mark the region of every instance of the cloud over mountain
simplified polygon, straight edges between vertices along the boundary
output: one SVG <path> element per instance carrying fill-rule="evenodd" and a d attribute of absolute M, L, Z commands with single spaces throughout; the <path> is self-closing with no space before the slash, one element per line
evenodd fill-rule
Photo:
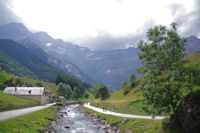
<path fill-rule="evenodd" d="M 104 50 L 106 51 L 118 49 L 124 49 L 130 47 L 136 47 L 138 41 L 144 38 L 148 29 L 155 25 L 157 25 L 156 24 L 155 20 L 151 19 L 148 19 L 148 20 L 144 22 L 143 26 L 139 28 L 134 32 L 129 34 L 121 35 L 114 35 L 109 33 L 105 31 L 96 31 L 96 35 L 94 36 L 85 37 L 79 40 L 79 44 L 82 46 L 84 46 L 88 47 L 92 50 Z"/>
<path fill-rule="evenodd" d="M 22 20 L 17 16 L 15 14 L 12 10 L 12 0 L 0 0 L 0 25 L 7 24 L 13 22 L 18 22 Z"/>
<path fill-rule="evenodd" d="M 187 36 L 194 35 L 200 37 L 200 6 L 200 1 L 198 0 L 194 0 L 193 6 L 191 10 L 189 11 L 186 10 L 182 4 L 171 4 L 169 7 L 170 10 L 173 17 L 173 21 L 177 23 L 180 27 L 180 32 L 183 36 Z"/>

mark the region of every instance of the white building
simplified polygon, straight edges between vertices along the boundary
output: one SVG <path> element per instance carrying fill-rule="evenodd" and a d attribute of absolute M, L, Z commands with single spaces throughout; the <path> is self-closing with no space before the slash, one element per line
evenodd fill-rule
<path fill-rule="evenodd" d="M 44 87 L 6 87 L 3 92 L 3 93 L 13 95 L 15 95 L 23 98 L 32 100 L 38 102 L 40 104 L 44 104 L 48 103 L 52 101 L 51 92 L 47 90 L 46 91 Z"/>

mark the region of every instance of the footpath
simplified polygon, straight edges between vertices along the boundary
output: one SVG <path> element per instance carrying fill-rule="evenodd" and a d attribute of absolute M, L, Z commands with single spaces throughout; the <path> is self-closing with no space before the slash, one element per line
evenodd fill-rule
<path fill-rule="evenodd" d="M 23 115 L 33 112 L 46 108 L 52 106 L 56 104 L 57 103 L 52 103 L 50 104 L 42 105 L 34 107 L 27 108 L 23 109 L 14 110 L 10 111 L 0 112 L 0 121 L 3 121 L 8 119 L 17 117 Z"/>
<path fill-rule="evenodd" d="M 160 120 L 166 118 L 165 116 L 156 116 L 154 117 L 150 116 L 136 115 L 126 114 L 118 113 L 106 110 L 107 111 L 102 111 L 104 110 L 90 105 L 90 103 L 86 103 L 85 102 L 84 107 L 86 107 L 93 110 L 98 112 L 101 113 L 111 115 L 122 117 L 128 118 L 132 118 L 145 119 L 151 119 Z"/>

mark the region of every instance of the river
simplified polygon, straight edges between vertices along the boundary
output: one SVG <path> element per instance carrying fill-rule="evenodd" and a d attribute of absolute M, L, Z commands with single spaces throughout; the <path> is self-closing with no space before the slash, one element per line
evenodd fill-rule
<path fill-rule="evenodd" d="M 78 106 L 80 105 L 71 105 L 66 107 L 61 110 L 63 112 L 68 112 L 64 114 L 62 119 L 63 123 L 62 122 L 62 127 L 61 129 L 56 132 L 58 133 L 105 133 L 105 131 L 98 129 L 98 125 L 95 124 L 82 113 L 79 111 L 78 110 Z"/>

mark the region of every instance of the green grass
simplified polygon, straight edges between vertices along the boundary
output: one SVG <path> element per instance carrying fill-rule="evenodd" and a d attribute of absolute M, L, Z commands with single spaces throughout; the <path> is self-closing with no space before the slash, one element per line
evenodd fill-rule
<path fill-rule="evenodd" d="M 15 118 L 0 122 L 0 133 L 37 133 L 36 129 L 38 128 L 42 129 L 46 129 L 46 127 L 42 126 L 42 124 L 47 125 L 51 122 L 43 117 L 51 118 L 55 118 L 55 112 L 57 107 L 53 106 L 55 107 L 51 107 L 35 112 L 22 116 L 17 117 Z M 41 124 L 36 124 L 36 122 L 40 123 Z"/>
<path fill-rule="evenodd" d="M 0 87 L 2 88 L 4 86 L 5 82 L 11 79 L 12 77 L 9 75 L 5 73 L 1 72 L 0 73 Z"/>
<path fill-rule="evenodd" d="M 114 111 L 116 112 L 132 114 L 141 115 L 149 115 L 148 113 L 143 110 L 142 111 L 143 98 L 141 90 L 140 91 L 138 87 L 134 88 L 126 95 L 123 94 L 123 90 L 121 89 L 115 92 L 109 94 L 111 95 L 105 100 L 101 101 L 100 99 L 96 99 L 92 101 L 92 105 L 95 106 L 99 107 L 106 106 L 108 110 Z"/>
<path fill-rule="evenodd" d="M 6 94 L 4 94 L 0 89 L 0 107 L 13 106 L 29 105 L 33 104 L 37 104 L 37 102 L 30 100 L 24 99 L 19 97 Z"/>
<path fill-rule="evenodd" d="M 200 69 L 200 52 L 195 54 L 194 54 L 186 58 L 188 61 L 188 63 L 184 66 L 189 67 L 198 67 L 196 68 Z"/>
<path fill-rule="evenodd" d="M 88 91 L 85 92 L 90 96 L 87 98 L 84 97 L 84 96 L 78 99 L 78 101 L 89 101 L 95 99 L 94 95 L 90 92 Z"/>
<path fill-rule="evenodd" d="M 5 73 L 0 73 L 0 80 L 1 78 L 0 83 L 3 83 L 11 79 L 12 77 L 9 75 Z"/>

